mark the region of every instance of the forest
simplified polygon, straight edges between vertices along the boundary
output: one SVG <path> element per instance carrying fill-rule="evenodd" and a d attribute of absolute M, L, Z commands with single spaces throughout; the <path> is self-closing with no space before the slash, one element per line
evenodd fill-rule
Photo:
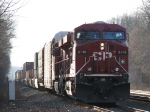
<path fill-rule="evenodd" d="M 126 28 L 128 33 L 129 33 L 129 69 L 130 77 L 131 89 L 137 89 L 146 90 L 150 90 L 150 0 L 146 0 L 148 1 L 142 1 L 143 3 L 143 5 L 137 9 L 134 13 L 130 14 L 124 14 L 120 16 L 112 18 L 113 19 L 108 20 L 108 23 L 115 23 L 125 27 Z"/>

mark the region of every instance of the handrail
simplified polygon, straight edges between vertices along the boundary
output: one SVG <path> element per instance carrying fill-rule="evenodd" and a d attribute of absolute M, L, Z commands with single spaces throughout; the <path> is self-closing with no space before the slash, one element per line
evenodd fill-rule
<path fill-rule="evenodd" d="M 70 58 L 66 58 L 68 59 L 65 59 L 55 63 L 56 64 L 57 64 L 64 61 L 68 60 Z M 52 64 L 51 63 L 51 65 L 52 65 Z"/>
<path fill-rule="evenodd" d="M 122 65 L 121 67 L 121 65 L 117 60 L 115 56 L 112 56 L 116 59 L 115 60 L 118 64 L 118 66 L 119 64 L 121 68 L 129 75 L 129 74 L 123 67 Z"/>
<path fill-rule="evenodd" d="M 65 75 L 67 71 L 69 70 L 69 68 L 71 68 L 71 67 L 68 68 L 64 71 L 64 73 L 62 74 L 60 71 L 61 75 Z M 60 70 L 61 71 L 61 70 Z"/>
<path fill-rule="evenodd" d="M 81 70 L 77 70 L 79 71 L 75 74 L 75 85 L 76 83 L 76 76 L 82 69 L 83 68 L 89 63 L 91 57 L 92 57 L 94 56 L 90 56 L 88 61 L 86 61 L 88 62 L 84 64 L 80 69 Z"/>
<path fill-rule="evenodd" d="M 75 74 L 75 76 L 81 71 L 83 67 L 85 67 L 86 64 L 90 61 L 90 57 L 94 57 L 92 56 L 90 56 L 88 62 L 83 65 L 80 69 L 81 70 L 77 70 L 79 71 Z"/>
<path fill-rule="evenodd" d="M 67 69 L 66 70 L 64 73 L 66 73 L 69 69 L 70 67 L 71 69 L 71 66 Z"/>
<path fill-rule="evenodd" d="M 55 64 L 61 63 L 61 62 L 68 60 L 70 58 L 65 59 L 55 63 Z M 64 75 L 69 70 L 70 67 L 68 69 L 65 70 Z M 62 76 L 63 74 L 60 72 Z M 52 64 L 51 64 L 52 65 Z M 61 70 L 60 70 L 61 71 Z"/>

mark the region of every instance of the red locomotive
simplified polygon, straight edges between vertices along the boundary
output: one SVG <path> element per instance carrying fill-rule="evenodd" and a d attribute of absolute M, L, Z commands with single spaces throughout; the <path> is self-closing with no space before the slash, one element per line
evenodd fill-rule
<path fill-rule="evenodd" d="M 89 103 L 114 103 L 123 100 L 128 99 L 130 95 L 130 88 L 128 68 L 128 45 L 127 41 L 128 39 L 128 35 L 125 28 L 119 25 L 115 24 L 109 24 L 102 22 L 97 22 L 89 24 L 84 24 L 76 28 L 75 28 L 73 32 L 60 32 L 55 35 L 52 41 L 48 43 L 42 48 L 43 52 L 42 54 L 40 53 L 41 62 L 41 66 L 37 67 L 37 69 L 40 67 L 42 75 L 40 74 L 36 74 L 37 80 L 40 75 L 40 80 L 34 82 L 38 82 L 38 87 L 42 86 L 48 89 L 53 89 L 57 93 L 63 95 L 68 95 L 76 99 Z"/>

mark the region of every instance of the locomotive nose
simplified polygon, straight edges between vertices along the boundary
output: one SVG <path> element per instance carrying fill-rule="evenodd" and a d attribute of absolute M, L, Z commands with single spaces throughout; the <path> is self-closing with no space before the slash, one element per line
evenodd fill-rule
<path fill-rule="evenodd" d="M 110 95 L 111 93 L 110 88 L 106 87 L 102 87 L 98 88 L 94 90 L 94 94 L 99 96 L 106 97 Z"/>

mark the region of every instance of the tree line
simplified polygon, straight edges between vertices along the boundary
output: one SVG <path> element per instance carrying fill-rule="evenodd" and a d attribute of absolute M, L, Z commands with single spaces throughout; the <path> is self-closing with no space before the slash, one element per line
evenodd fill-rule
<path fill-rule="evenodd" d="M 11 66 L 10 56 L 11 54 L 11 50 L 13 47 L 11 41 L 12 38 L 15 38 L 15 30 L 16 22 L 14 18 L 15 13 L 22 7 L 25 5 L 25 1 L 21 4 L 18 6 L 21 0 L 0 0 L 0 95 L 0 101 L 8 99 L 8 76 Z"/>
<path fill-rule="evenodd" d="M 107 21 L 110 23 L 112 23 L 114 22 L 123 26 L 126 28 L 127 28 L 127 32 L 128 32 L 130 36 L 129 41 L 129 71 L 130 75 L 131 89 L 136 89 L 149 90 L 150 88 L 150 1 L 149 0 L 145 1 L 141 1 L 143 2 L 143 5 L 137 9 L 138 10 L 131 14 L 124 14 L 121 16 L 115 17 Z"/>

